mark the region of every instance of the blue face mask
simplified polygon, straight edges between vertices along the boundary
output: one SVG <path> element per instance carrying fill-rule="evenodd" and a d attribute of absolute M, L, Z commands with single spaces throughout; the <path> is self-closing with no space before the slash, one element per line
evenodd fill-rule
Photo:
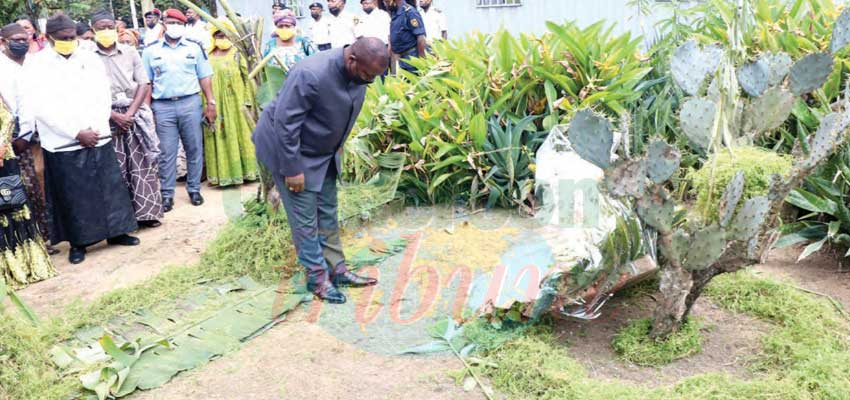
<path fill-rule="evenodd" d="M 25 56 L 29 50 L 29 43 L 23 42 L 24 43 L 18 42 L 10 42 L 8 45 L 11 54 L 16 58 L 21 58 Z"/>

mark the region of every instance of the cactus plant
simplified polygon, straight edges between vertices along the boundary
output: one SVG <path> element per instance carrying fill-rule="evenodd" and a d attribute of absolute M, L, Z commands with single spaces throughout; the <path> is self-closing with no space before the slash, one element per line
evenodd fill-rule
<path fill-rule="evenodd" d="M 713 73 L 717 68 L 719 59 L 722 52 L 722 48 L 715 46 L 707 46 L 701 49 L 695 40 L 689 40 L 678 48 L 675 51 L 671 59 L 670 68 L 675 81 L 683 91 L 690 95 L 696 95 L 702 87 L 707 75 Z"/>
<path fill-rule="evenodd" d="M 850 8 L 845 8 L 840 15 L 833 26 L 832 36 L 830 46 L 830 50 L 832 53 L 836 53 L 850 43 Z"/>
<path fill-rule="evenodd" d="M 710 100 L 702 98 L 692 98 L 683 103 L 680 115 L 681 128 L 690 141 L 693 146 L 702 153 L 706 153 L 710 146 L 714 136 L 714 132 L 716 115 L 716 104 Z"/>
<path fill-rule="evenodd" d="M 681 154 L 672 146 L 661 140 L 656 139 L 650 144 L 646 161 L 647 174 L 654 184 L 660 184 L 670 179 L 673 174 L 678 170 L 681 160 Z"/>
<path fill-rule="evenodd" d="M 746 131 L 760 133 L 770 131 L 779 127 L 786 121 L 792 112 L 795 98 L 793 94 L 779 87 L 771 87 L 761 96 L 752 100 L 744 117 Z"/>
<path fill-rule="evenodd" d="M 726 240 L 726 231 L 718 225 L 711 225 L 696 232 L 691 236 L 692 240 L 682 265 L 687 271 L 697 271 L 705 269 L 714 264 L 723 254 L 728 244 Z"/>
<path fill-rule="evenodd" d="M 769 52 L 764 54 L 759 59 L 768 65 L 769 74 L 768 75 L 768 85 L 775 86 L 782 84 L 790 72 L 793 62 L 791 58 L 788 54 L 780 52 L 781 53 L 773 53 Z"/>
<path fill-rule="evenodd" d="M 747 241 L 757 234 L 765 219 L 769 210 L 770 206 L 768 198 L 764 196 L 759 196 L 747 200 L 735 217 L 734 221 L 730 226 L 731 229 L 729 233 L 732 239 L 742 241 Z"/>
<path fill-rule="evenodd" d="M 757 61 L 743 65 L 737 69 L 737 74 L 738 82 L 743 90 L 752 97 L 759 97 L 767 90 L 770 76 L 769 64 L 762 60 Z"/>
<path fill-rule="evenodd" d="M 743 171 L 738 171 L 735 175 L 729 182 L 724 192 L 718 209 L 720 216 L 720 226 L 726 228 L 731 220 L 738 203 L 743 195 L 744 189 L 745 177 Z"/>
<path fill-rule="evenodd" d="M 601 168 L 605 169 L 609 167 L 611 162 L 611 152 L 613 145 L 613 131 L 610 123 L 607 119 L 594 114 L 592 111 L 585 109 L 576 113 L 570 124 L 568 131 L 568 137 L 573 148 L 580 156 Z"/>
<path fill-rule="evenodd" d="M 620 197 L 628 197 L 626 196 L 638 197 L 642 195 L 646 187 L 647 168 L 644 160 L 628 160 L 617 163 L 609 170 L 605 177 L 605 184 L 609 191 L 614 195 Z"/>
<path fill-rule="evenodd" d="M 791 79 L 790 85 L 793 93 L 798 96 L 809 93 L 818 89 L 823 86 L 833 69 L 834 60 L 832 54 L 828 53 L 815 53 L 806 56 L 794 64 L 790 71 Z"/>

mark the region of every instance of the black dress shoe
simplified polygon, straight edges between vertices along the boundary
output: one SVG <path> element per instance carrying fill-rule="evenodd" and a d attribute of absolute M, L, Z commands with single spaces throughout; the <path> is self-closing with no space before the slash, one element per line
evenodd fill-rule
<path fill-rule="evenodd" d="M 346 297 L 334 286 L 327 280 L 326 280 L 319 284 L 308 284 L 306 288 L 317 297 L 323 301 L 334 304 L 342 304 L 347 301 Z"/>
<path fill-rule="evenodd" d="M 111 245 L 132 246 L 136 246 L 140 244 L 140 240 L 138 238 L 124 234 L 122 235 L 107 239 L 107 243 Z"/>
<path fill-rule="evenodd" d="M 162 225 L 160 221 L 156 220 L 151 220 L 147 221 L 138 221 L 138 225 L 142 227 L 149 228 L 154 228 L 158 227 Z"/>
<path fill-rule="evenodd" d="M 357 275 L 347 270 L 344 272 L 336 274 L 331 278 L 332 284 L 338 287 L 366 287 L 375 285 L 379 282 L 376 279 Z"/>
<path fill-rule="evenodd" d="M 71 247 L 69 254 L 69 262 L 72 264 L 78 264 L 82 263 L 85 259 L 86 251 L 85 247 Z"/>
<path fill-rule="evenodd" d="M 165 212 L 169 212 L 173 209 L 174 201 L 173 203 L 173 198 L 163 198 L 162 204 L 163 206 L 163 211 Z"/>
<path fill-rule="evenodd" d="M 191 204 L 195 206 L 199 206 L 203 204 L 204 200 L 200 193 L 195 192 L 197 193 L 189 193 L 190 201 L 191 199 Z"/>

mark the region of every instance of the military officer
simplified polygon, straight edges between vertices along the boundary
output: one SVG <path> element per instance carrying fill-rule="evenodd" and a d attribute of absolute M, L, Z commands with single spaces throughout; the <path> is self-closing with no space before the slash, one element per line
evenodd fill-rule
<path fill-rule="evenodd" d="M 426 53 L 426 48 L 427 44 L 425 27 L 421 15 L 415 7 L 401 0 L 383 0 L 383 4 L 390 13 L 391 17 L 390 38 L 390 44 L 393 55 L 393 59 L 398 61 L 398 67 L 411 72 L 416 72 L 415 68 L 403 61 L 412 57 L 424 56 Z"/>

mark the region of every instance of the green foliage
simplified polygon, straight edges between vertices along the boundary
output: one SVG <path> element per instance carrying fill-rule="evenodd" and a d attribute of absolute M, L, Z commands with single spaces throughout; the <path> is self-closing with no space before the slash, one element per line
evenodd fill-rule
<path fill-rule="evenodd" d="M 0 312 L 0 399 L 11 399 L 31 400 L 40 399 L 60 399 L 73 392 L 78 385 L 74 377 L 61 377 L 55 369 L 49 355 L 49 351 L 55 340 L 51 331 L 35 327 L 23 319 L 9 314 Z"/>
<path fill-rule="evenodd" d="M 723 190 L 739 171 L 743 171 L 745 180 L 743 194 L 741 200 L 746 200 L 756 196 L 765 195 L 768 191 L 772 174 L 785 175 L 792 167 L 792 157 L 754 147 L 739 146 L 731 149 L 731 151 L 723 150 L 712 156 L 701 169 L 689 172 L 687 178 L 690 183 L 690 193 L 696 197 L 696 208 L 711 221 L 716 221 L 718 216 L 718 210 Z"/>
<path fill-rule="evenodd" d="M 662 366 L 674 361 L 702 352 L 702 336 L 700 330 L 701 324 L 692 318 L 683 324 L 680 330 L 663 339 L 652 339 L 648 336 L 652 323 L 651 319 L 640 319 L 632 322 L 619 332 L 612 341 L 613 348 L 623 360 L 642 366 Z"/>

